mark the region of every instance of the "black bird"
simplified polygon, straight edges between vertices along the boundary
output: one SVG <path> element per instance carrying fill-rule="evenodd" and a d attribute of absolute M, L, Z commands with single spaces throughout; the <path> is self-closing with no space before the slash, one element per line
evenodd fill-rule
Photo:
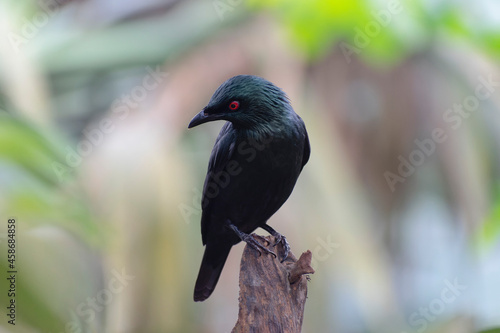
<path fill-rule="evenodd" d="M 263 228 L 283 243 L 285 250 L 284 259 L 288 255 L 289 247 L 285 238 L 267 224 L 268 219 L 281 207 L 291 194 L 300 173 L 310 156 L 310 147 L 307 132 L 303 121 L 293 110 L 285 93 L 270 82 L 260 77 L 248 75 L 240 75 L 227 80 L 217 89 L 206 107 L 190 121 L 188 129 L 213 120 L 227 120 L 220 132 L 211 154 L 203 190 L 201 227 L 202 241 L 206 246 L 194 292 L 194 301 L 203 301 L 209 297 L 214 290 L 228 255 L 232 246 L 243 240 L 258 251 L 274 254 L 259 243 L 249 234 L 259 227 Z"/>

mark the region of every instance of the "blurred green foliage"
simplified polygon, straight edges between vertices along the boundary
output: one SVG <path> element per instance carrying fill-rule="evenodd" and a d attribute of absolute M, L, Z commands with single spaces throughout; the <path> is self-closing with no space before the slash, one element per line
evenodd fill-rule
<path fill-rule="evenodd" d="M 491 329 L 483 330 L 478 333 L 500 333 L 500 328 L 493 328 Z"/>
<path fill-rule="evenodd" d="M 500 193 L 497 193 L 495 201 L 490 210 L 490 212 L 484 222 L 479 228 L 477 232 L 476 239 L 480 248 L 488 249 L 497 241 L 500 235 Z"/>
<path fill-rule="evenodd" d="M 104 239 L 99 231 L 86 206 L 85 199 L 77 188 L 72 188 L 78 169 L 68 166 L 65 161 L 63 151 L 60 144 L 65 141 L 61 139 L 59 144 L 38 128 L 21 119 L 0 110 L 0 167 L 13 175 L 9 182 L 5 182 L 2 191 L 6 194 L 2 207 L 3 211 L 14 212 L 20 212 L 27 222 L 36 225 L 40 223 L 45 224 L 50 220 L 50 224 L 62 226 L 68 230 L 75 232 L 94 244 L 100 244 Z"/>
<path fill-rule="evenodd" d="M 285 26 L 300 49 L 313 61 L 328 53 L 333 46 L 342 41 L 364 51 L 359 53 L 359 57 L 372 64 L 394 64 L 413 52 L 424 49 L 442 35 L 453 38 L 458 38 L 477 45 L 494 56 L 500 55 L 500 36 L 496 29 L 475 24 L 467 5 L 462 6 L 452 1 L 443 1 L 431 6 L 428 1 L 421 0 L 403 1 L 396 0 L 388 1 L 376 1 L 364 0 L 344 1 L 314 0 L 310 1 L 292 0 L 275 0 L 271 1 L 257 0 L 249 0 L 250 8 L 257 10 L 270 10 Z"/>
<path fill-rule="evenodd" d="M 41 182 L 49 186 L 57 186 L 59 182 L 51 166 L 53 161 L 63 161 L 63 153 L 56 151 L 44 136 L 37 132 L 35 128 L 31 127 L 26 123 L 13 117 L 5 112 L 0 110 L 0 154 L 2 158 L 12 163 Z"/>

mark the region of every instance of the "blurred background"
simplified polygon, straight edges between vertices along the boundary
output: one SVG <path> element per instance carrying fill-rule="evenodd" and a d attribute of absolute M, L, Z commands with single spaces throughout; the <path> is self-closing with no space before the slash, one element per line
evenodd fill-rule
<path fill-rule="evenodd" d="M 250 0 L 158 0 L 136 1 L 100 0 L 0 0 L 0 126 L 0 300 L 3 309 L 0 332 L 230 332 L 237 318 L 239 264 L 244 244 L 234 247 L 214 293 L 205 303 L 192 302 L 193 288 L 203 252 L 199 225 L 201 192 L 211 149 L 222 123 L 212 123 L 187 131 L 188 121 L 205 106 L 219 84 L 237 74 L 256 74 L 273 82 L 290 96 L 293 107 L 307 125 L 313 152 L 289 200 L 269 223 L 287 237 L 296 256 L 310 248 L 316 272 L 310 282 L 302 332 L 494 332 L 500 325 L 500 22 L 500 2 L 493 0 L 466 1 L 456 0 L 354 0 L 350 1 Z M 17 325 L 7 324 L 7 219 L 17 220 Z"/>

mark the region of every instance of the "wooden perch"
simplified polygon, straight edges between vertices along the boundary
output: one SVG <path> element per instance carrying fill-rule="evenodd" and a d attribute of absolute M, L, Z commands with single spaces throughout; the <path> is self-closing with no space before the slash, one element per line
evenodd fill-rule
<path fill-rule="evenodd" d="M 244 250 L 240 267 L 240 280 L 239 311 L 237 323 L 231 332 L 236 333 L 258 332 L 263 333 L 277 333 L 281 332 L 292 333 L 301 332 L 305 304 L 307 296 L 307 283 L 308 277 L 304 274 L 313 274 L 314 270 L 311 266 L 312 255 L 309 250 L 301 255 L 298 261 L 291 251 L 284 263 L 280 263 L 284 251 L 281 243 L 274 248 L 270 245 L 276 241 L 273 236 L 262 237 L 261 244 L 278 254 L 278 259 L 271 254 L 262 254 L 260 257 L 258 252 L 247 245 Z"/>

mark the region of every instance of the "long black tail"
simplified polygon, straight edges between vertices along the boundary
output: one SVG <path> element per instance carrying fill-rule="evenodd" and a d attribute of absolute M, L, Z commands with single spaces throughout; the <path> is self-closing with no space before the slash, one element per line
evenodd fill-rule
<path fill-rule="evenodd" d="M 198 276 L 195 286 L 194 295 L 194 301 L 204 301 L 211 295 L 215 288 L 223 268 L 232 246 L 231 244 L 207 244 L 206 247 Z"/>

